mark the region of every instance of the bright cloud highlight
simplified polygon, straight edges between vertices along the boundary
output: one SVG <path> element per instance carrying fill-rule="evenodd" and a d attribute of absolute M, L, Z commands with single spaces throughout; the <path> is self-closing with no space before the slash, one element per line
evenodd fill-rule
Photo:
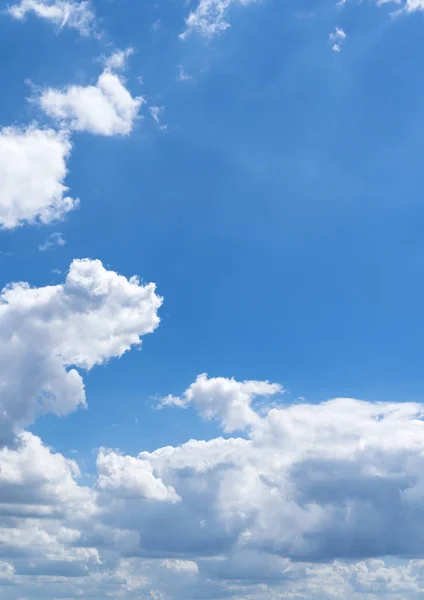
<path fill-rule="evenodd" d="M 132 130 L 140 109 L 144 101 L 141 96 L 133 97 L 126 87 L 123 78 L 113 71 L 123 68 L 126 59 L 132 51 L 114 53 L 106 62 L 106 66 L 95 85 L 82 86 L 76 85 L 71 85 L 61 89 L 45 88 L 41 93 L 38 99 L 39 104 L 45 114 L 57 121 L 61 127 L 76 131 L 84 131 L 99 135 L 109 136 L 118 135 L 128 135 Z"/>
<path fill-rule="evenodd" d="M 63 184 L 67 174 L 67 161 L 71 152 L 71 143 L 67 134 L 49 129 L 41 129 L 35 126 L 25 128 L 9 127 L 0 130 L 0 226 L 7 230 L 26 224 L 40 223 L 47 224 L 64 218 L 68 212 L 77 207 L 79 201 L 67 195 L 68 188 Z"/>

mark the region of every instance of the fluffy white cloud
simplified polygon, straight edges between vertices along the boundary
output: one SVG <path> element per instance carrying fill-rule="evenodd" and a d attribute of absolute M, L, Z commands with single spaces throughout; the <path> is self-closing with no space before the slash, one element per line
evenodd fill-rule
<path fill-rule="evenodd" d="M 20 434 L 20 447 L 0 451 L 0 579 L 18 584 L 20 597 L 42 598 L 75 597 L 162 598 L 172 600 L 227 597 L 233 600 L 279 598 L 377 600 L 419 600 L 424 592 L 424 561 L 420 559 L 424 540 L 424 410 L 419 404 L 370 403 L 338 398 L 325 403 L 272 406 L 256 411 L 256 419 L 237 419 L 240 429 L 249 426 L 247 438 L 219 438 L 208 441 L 190 441 L 178 447 L 171 446 L 130 457 L 111 450 L 99 452 L 97 481 L 92 489 L 78 485 L 78 465 L 44 447 L 39 439 L 29 434 Z M 226 427 L 228 411 L 237 400 L 253 412 L 250 395 L 277 392 L 269 382 L 245 382 L 201 376 L 182 396 L 207 415 L 215 397 L 218 409 L 212 413 Z M 5 600 L 14 600 L 13 587 L 5 584 Z"/>
<path fill-rule="evenodd" d="M 54 453 L 42 444 L 40 438 L 24 431 L 19 437 L 18 447 L 14 449 L 4 448 L 0 449 L 0 516 L 27 518 L 65 517 L 66 514 L 75 518 L 78 513 L 85 515 L 92 515 L 96 509 L 93 502 L 94 496 L 90 489 L 78 486 L 76 480 L 80 474 L 79 467 L 75 461 L 67 459 L 58 453 Z"/>
<path fill-rule="evenodd" d="M 230 432 L 257 424 L 260 419 L 259 415 L 252 409 L 251 404 L 255 397 L 264 397 L 274 395 L 283 391 L 282 385 L 267 382 L 255 381 L 238 382 L 234 379 L 218 378 L 208 378 L 206 374 L 201 374 L 196 380 L 184 393 L 182 397 L 177 397 L 170 395 L 162 399 L 160 403 L 161 406 L 173 405 L 181 407 L 185 407 L 192 403 L 196 406 L 199 411 L 206 419 L 217 418 L 221 420 L 225 432 Z"/>
<path fill-rule="evenodd" d="M 209 551 L 211 546 L 218 553 L 235 547 L 271 553 L 291 559 L 309 560 L 385 556 L 419 555 L 424 541 L 424 513 L 420 507 L 424 494 L 424 427 L 422 406 L 415 404 L 375 404 L 346 399 L 338 399 L 318 405 L 303 404 L 271 408 L 262 416 L 252 408 L 250 394 L 276 392 L 268 382 L 238 382 L 221 378 L 209 380 L 202 375 L 180 398 L 168 397 L 165 402 L 182 406 L 191 401 L 205 416 L 217 416 L 227 431 L 249 427 L 249 439 L 220 439 L 207 442 L 190 442 L 179 448 L 165 448 L 152 453 L 141 453 L 138 460 L 151 462 L 154 474 L 166 485 L 171 485 L 182 500 L 173 506 L 149 511 L 147 518 L 135 517 L 146 551 L 177 552 L 181 544 L 181 531 L 185 536 L 184 546 L 188 553 Z M 165 539 L 156 533 L 159 521 L 167 523 Z M 121 524 L 128 526 L 127 514 Z"/>
<path fill-rule="evenodd" d="M 21 1 L 11 5 L 8 10 L 10 15 L 16 19 L 21 20 L 31 13 L 38 17 L 46 20 L 57 26 L 61 29 L 66 26 L 76 29 L 83 35 L 88 35 L 92 30 L 95 18 L 89 2 L 85 1 L 78 2 L 73 0 L 19 0 Z"/>
<path fill-rule="evenodd" d="M 136 458 L 128 456 L 122 456 L 112 451 L 101 450 L 98 456 L 97 463 L 97 467 L 99 475 L 97 483 L 97 488 L 102 491 L 111 492 L 112 499 L 122 497 L 132 499 L 139 501 L 143 499 L 176 502 L 180 499 L 171 486 L 167 486 L 157 477 L 153 473 L 153 469 L 150 462 L 140 460 Z"/>
<path fill-rule="evenodd" d="M 131 54 L 132 50 L 118 51 L 106 60 L 106 66 L 95 85 L 84 86 L 70 85 L 63 89 L 46 88 L 42 91 L 38 100 L 41 109 L 50 117 L 54 119 L 64 128 L 79 131 L 85 131 L 100 135 L 110 136 L 117 135 L 128 135 L 132 130 L 140 109 L 144 101 L 142 97 L 133 97 L 126 87 L 123 78 L 113 71 L 123 68 L 127 57 Z"/>
<path fill-rule="evenodd" d="M 186 30 L 179 36 L 185 40 L 191 33 L 196 32 L 205 37 L 211 37 L 226 30 L 230 25 L 226 19 L 227 13 L 233 5 L 246 6 L 258 0 L 199 0 L 197 7 L 189 15 L 186 20 Z"/>
<path fill-rule="evenodd" d="M 162 562 L 162 566 L 168 569 L 177 573 L 198 573 L 199 569 L 197 564 L 193 561 L 186 560 L 172 559 L 167 559 Z"/>
<path fill-rule="evenodd" d="M 75 208 L 79 202 L 66 195 L 67 189 L 63 183 L 67 174 L 66 163 L 71 151 L 71 144 L 66 134 L 49 129 L 42 129 L 32 126 L 24 129 L 12 127 L 0 129 L 0 226 L 9 229 L 28 223 L 39 222 L 45 224 L 64 217 L 66 213 Z"/>
<path fill-rule="evenodd" d="M 128 279 L 104 268 L 100 260 L 74 260 L 64 283 L 60 285 L 34 288 L 24 283 L 11 284 L 2 291 L 0 310 L 0 444 L 10 440 L 14 433 L 33 421 L 37 414 L 49 412 L 59 415 L 67 414 L 86 403 L 82 377 L 76 368 L 89 369 L 114 357 L 119 357 L 132 347 L 141 343 L 141 336 L 154 331 L 159 322 L 157 312 L 162 300 L 155 294 L 155 284 L 141 285 L 137 278 Z"/>

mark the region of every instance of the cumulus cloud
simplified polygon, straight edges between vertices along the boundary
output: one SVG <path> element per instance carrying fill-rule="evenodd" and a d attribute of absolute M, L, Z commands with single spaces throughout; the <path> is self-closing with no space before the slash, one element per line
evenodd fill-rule
<path fill-rule="evenodd" d="M 38 222 L 44 224 L 64 218 L 66 214 L 78 205 L 78 201 L 66 195 L 68 188 L 63 184 L 67 174 L 67 163 L 71 150 L 71 144 L 66 133 L 31 126 L 25 129 L 11 127 L 0 129 L 0 226 L 6 229 L 11 229 L 27 223 L 31 224 Z"/>
<path fill-rule="evenodd" d="M 73 0 L 20 0 L 9 7 L 8 12 L 15 19 L 22 20 L 29 14 L 33 14 L 40 18 L 47 20 L 61 29 L 66 26 L 78 30 L 81 35 L 88 35 L 92 30 L 94 25 L 95 17 L 89 2 L 85 1 L 78 2 Z"/>
<path fill-rule="evenodd" d="M 106 60 L 106 66 L 95 85 L 82 86 L 78 85 L 70 85 L 62 89 L 47 88 L 42 91 L 37 101 L 45 114 L 57 121 L 61 127 L 77 131 L 85 131 L 95 134 L 107 136 L 120 135 L 128 135 L 132 130 L 140 109 L 144 101 L 142 97 L 133 97 L 125 86 L 125 81 L 115 71 L 123 68 L 127 57 L 132 53 L 131 49 L 124 51 L 118 51 Z"/>
<path fill-rule="evenodd" d="M 241 419 L 229 420 L 228 414 L 239 391 L 232 380 L 223 380 L 220 386 L 211 385 L 203 397 L 195 388 L 179 402 L 184 407 L 187 398 L 198 405 L 201 412 L 223 415 L 222 426 L 243 429 L 248 423 L 251 428 L 248 440 L 229 439 L 196 445 L 191 442 L 179 448 L 161 450 L 151 454 L 141 453 L 140 460 L 149 460 L 164 483 L 172 484 L 181 499 L 181 506 L 189 502 L 193 520 L 204 521 L 208 536 L 226 547 L 239 547 L 264 551 L 291 559 L 315 560 L 393 555 L 420 555 L 424 537 L 424 514 L 419 506 L 424 493 L 424 480 L 421 473 L 424 463 L 424 411 L 420 404 L 375 404 L 346 399 L 338 399 L 318 405 L 295 405 L 270 409 L 265 415 L 252 417 L 248 399 L 237 405 L 243 407 Z M 167 545 L 180 528 L 182 515 L 180 506 L 176 506 L 174 515 L 179 521 L 173 533 L 171 524 L 168 529 Z M 228 394 L 221 391 L 228 381 L 236 391 Z M 200 387 L 202 394 L 208 381 L 202 377 Z M 155 527 L 151 514 L 146 528 Z M 193 552 L 197 542 L 193 536 Z"/>
<path fill-rule="evenodd" d="M 177 573 L 197 573 L 199 569 L 197 564 L 193 561 L 186 560 L 172 559 L 167 559 L 162 562 L 162 566 L 167 569 L 168 569 Z"/>
<path fill-rule="evenodd" d="M 66 513 L 75 517 L 78 512 L 87 515 L 91 515 L 96 511 L 93 503 L 94 495 L 90 489 L 78 485 L 76 480 L 80 474 L 79 467 L 75 461 L 67 459 L 59 453 L 55 453 L 45 446 L 37 436 L 27 432 L 19 434 L 19 442 L 18 449 L 2 448 L 0 452 L 0 488 L 1 492 L 0 501 L 0 515 L 4 517 L 29 518 L 64 517 Z"/>
<path fill-rule="evenodd" d="M 228 12 L 232 6 L 246 6 L 258 0 L 199 0 L 197 7 L 189 15 L 186 20 L 186 29 L 180 36 L 181 39 L 186 39 L 191 33 L 195 32 L 205 37 L 211 37 L 226 30 L 230 25 L 226 19 Z"/>
<path fill-rule="evenodd" d="M 27 283 L 13 283 L 1 292 L 0 305 L 0 445 L 10 440 L 16 432 L 33 421 L 38 414 L 49 412 L 59 415 L 66 414 L 86 404 L 83 380 L 77 369 L 89 369 L 112 358 L 121 356 L 132 347 L 141 344 L 141 336 L 154 331 L 159 322 L 157 312 L 162 300 L 155 294 L 155 284 L 142 285 L 135 277 L 128 279 L 104 268 L 100 260 L 74 260 L 63 284 L 32 289 Z"/>
<path fill-rule="evenodd" d="M 148 461 L 142 461 L 130 456 L 122 456 L 112 451 L 101 450 L 98 456 L 97 463 L 97 467 L 99 475 L 97 483 L 97 488 L 102 491 L 111 492 L 112 496 L 116 498 L 122 495 L 127 498 L 133 498 L 137 500 L 147 499 L 149 500 L 177 502 L 180 499 L 171 486 L 167 486 L 157 477 L 153 473 L 153 469 L 151 465 Z"/>
<path fill-rule="evenodd" d="M 170 395 L 160 401 L 160 406 L 174 405 L 180 407 L 185 407 L 193 403 L 206 419 L 219 418 L 223 425 L 224 431 L 230 432 L 252 426 L 260 421 L 258 414 L 252 409 L 251 404 L 255 397 L 261 397 L 271 396 L 282 392 L 283 388 L 279 384 L 257 381 L 249 381 L 239 382 L 234 379 L 219 378 L 210 378 L 205 374 L 201 374 L 196 380 L 184 393 L 182 397 L 177 397 Z"/>
<path fill-rule="evenodd" d="M 420 559 L 424 540 L 424 514 L 421 506 L 424 493 L 424 411 L 420 404 L 371 403 L 341 398 L 318 404 L 265 405 L 252 404 L 252 395 L 278 393 L 276 384 L 200 376 L 181 397 L 181 407 L 191 402 L 202 414 L 216 417 L 224 429 L 230 425 L 248 433 L 243 437 L 221 437 L 207 441 L 191 440 L 177 447 L 169 446 L 131 457 L 112 450 L 100 450 L 97 463 L 97 481 L 91 489 L 78 484 L 78 465 L 45 447 L 36 436 L 22 432 L 18 448 L 0 450 L 0 576 L 19 584 L 22 596 L 35 585 L 40 597 L 80 597 L 171 598 L 255 598 L 259 600 L 278 598 L 374 600 L 378 598 L 418 600 L 424 592 L 424 561 Z M 235 419 L 229 418 L 235 405 L 244 407 Z M 6 585 L 6 600 L 14 598 Z M 93 361 L 99 350 L 92 350 Z"/>

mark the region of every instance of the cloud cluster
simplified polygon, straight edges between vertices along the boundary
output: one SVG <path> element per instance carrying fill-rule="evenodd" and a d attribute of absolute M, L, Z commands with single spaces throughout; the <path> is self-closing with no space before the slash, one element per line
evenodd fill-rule
<path fill-rule="evenodd" d="M 160 322 L 157 313 L 162 299 L 155 294 L 155 284 L 141 285 L 137 278 L 128 279 L 104 268 L 99 260 L 73 260 L 64 284 L 33 289 L 27 283 L 13 283 L 1 292 L 0 304 L 0 445 L 13 442 L 13 438 L 40 414 L 50 412 L 62 416 L 86 404 L 83 380 L 78 368 L 88 370 L 114 357 L 119 357 L 132 347 L 141 344 L 141 336 L 153 332 Z"/>
<path fill-rule="evenodd" d="M 39 105 L 46 115 L 57 121 L 61 128 L 107 136 L 120 135 L 128 135 L 132 130 L 140 109 L 144 101 L 142 97 L 133 97 L 127 89 L 121 76 L 114 72 L 124 67 L 126 58 L 130 55 L 131 51 L 119 51 L 112 55 L 106 62 L 106 66 L 95 85 L 82 86 L 78 85 L 70 85 L 62 89 L 47 88 L 42 91 L 38 99 Z"/>
<path fill-rule="evenodd" d="M 167 405 L 182 406 L 192 404 L 206 417 L 215 418 L 223 429 L 239 429 L 248 434 L 241 437 L 219 437 L 208 441 L 194 440 L 129 457 L 109 448 L 100 450 L 97 461 L 97 479 L 91 488 L 78 484 L 78 465 L 47 448 L 33 434 L 19 433 L 20 446 L 0 451 L 2 470 L 0 474 L 0 580 L 19 582 L 21 592 L 31 585 L 32 597 L 70 597 L 181 598 L 302 598 L 316 600 L 324 597 L 360 600 L 420 598 L 424 591 L 424 562 L 420 558 L 424 541 L 424 410 L 420 404 L 371 403 L 341 398 L 315 405 L 270 403 L 269 397 L 279 393 L 282 387 L 266 382 L 202 377 Z M 81 363 L 88 366 L 120 351 L 106 350 L 104 342 L 88 350 Z M 123 286 L 127 300 L 132 282 L 107 275 L 121 306 Z M 90 277 L 90 291 L 104 289 L 103 277 Z M 80 268 L 70 282 L 80 281 Z M 5 587 L 8 600 L 10 585 Z"/>
<path fill-rule="evenodd" d="M 78 2 L 74 0 L 21 0 L 10 6 L 8 10 L 10 15 L 14 18 L 20 20 L 24 19 L 29 14 L 33 14 L 40 18 L 47 20 L 61 29 L 66 26 L 78 30 L 81 35 L 88 35 L 92 31 L 95 20 L 94 14 L 88 1 L 84 1 Z"/>
<path fill-rule="evenodd" d="M 72 148 L 70 130 L 85 131 L 105 136 L 128 135 L 132 130 L 141 106 L 144 101 L 142 97 L 132 97 L 121 76 L 114 72 L 125 67 L 125 62 L 132 52 L 131 48 L 124 51 L 117 51 L 105 60 L 105 67 L 96 84 L 87 86 L 69 86 L 62 90 L 45 88 L 35 100 L 44 112 L 56 121 L 60 129 L 42 128 L 35 124 L 24 127 L 7 127 L 0 129 L 0 227 L 10 229 L 29 224 L 47 224 L 64 219 L 67 214 L 78 206 L 79 200 L 69 196 L 65 181 L 68 171 L 67 165 Z M 45 249 L 62 242 L 57 238 L 46 241 L 47 245 L 39 249 Z"/>
<path fill-rule="evenodd" d="M 233 5 L 246 6 L 258 0 L 199 0 L 197 7 L 189 15 L 186 19 L 186 29 L 180 36 L 181 39 L 186 39 L 191 33 L 195 32 L 205 37 L 211 37 L 224 31 L 231 26 L 227 20 L 227 13 Z"/>
<path fill-rule="evenodd" d="M 303 404 L 272 408 L 262 415 L 252 410 L 250 394 L 270 394 L 279 388 L 266 382 L 238 382 L 221 378 L 209 380 L 203 375 L 183 394 L 182 406 L 187 400 L 195 403 L 203 414 L 217 417 L 225 431 L 250 427 L 248 438 L 217 439 L 206 442 L 190 442 L 178 448 L 165 448 L 152 453 L 140 453 L 138 460 L 149 463 L 164 485 L 171 485 L 182 501 L 164 509 L 162 505 L 144 521 L 141 515 L 130 515 L 127 509 L 122 525 L 128 526 L 130 517 L 138 522 L 145 551 L 180 552 L 180 530 L 185 532 L 184 546 L 190 552 L 206 552 L 211 543 L 217 552 L 236 547 L 275 554 L 294 560 L 348 559 L 394 555 L 419 555 L 424 541 L 424 514 L 420 506 L 424 491 L 424 480 L 421 474 L 424 463 L 424 412 L 421 405 L 368 403 L 347 399 L 337 399 L 316 406 Z M 167 522 L 166 537 L 162 539 L 155 532 L 160 520 Z"/>
<path fill-rule="evenodd" d="M 421 558 L 424 541 L 424 410 L 421 404 L 376 403 L 340 398 L 317 404 L 285 404 L 280 383 L 200 375 L 183 393 L 160 399 L 162 410 L 194 408 L 203 419 L 214 420 L 223 435 L 209 440 L 192 439 L 179 446 L 169 446 L 131 456 L 110 448 L 99 449 L 94 475 L 82 478 L 78 463 L 53 450 L 26 429 L 42 414 L 65 415 L 87 405 L 82 373 L 140 345 L 143 336 L 156 330 L 161 302 L 153 284 L 143 284 L 136 278 L 127 278 L 105 268 L 99 260 L 74 260 L 63 284 L 33 288 L 25 283 L 12 283 L 2 290 L 0 300 L 0 595 L 4 600 L 84 597 L 99 600 L 109 597 L 133 600 L 284 599 L 420 600 L 424 593 L 424 562 Z M 131 48 L 106 58 L 103 71 L 94 85 L 42 89 L 37 100 L 45 114 L 56 121 L 60 131 L 33 127 L 0 129 L 0 226 L 11 229 L 24 224 L 49 223 L 63 217 L 79 203 L 66 195 L 67 162 L 71 151 L 70 131 L 83 131 L 105 136 L 130 134 L 144 99 L 132 96 L 119 72 L 132 52 Z M 88 2 L 69 0 L 19 0 L 8 9 L 16 20 L 32 13 L 60 27 L 69 26 L 85 35 L 93 31 L 94 15 Z M 208 38 L 229 28 L 227 17 L 230 7 L 248 5 L 256 0 L 200 0 L 187 19 L 183 40 L 194 31 Z M 333 51 L 339 52 L 347 34 L 338 27 L 330 36 Z M 40 251 L 65 243 L 60 233 L 50 235 Z M 407 0 L 404 10 L 411 12 L 423 9 L 422 0 Z M 150 106 L 151 117 L 160 125 L 161 106 Z M 180 81 L 190 78 L 180 69 Z"/>

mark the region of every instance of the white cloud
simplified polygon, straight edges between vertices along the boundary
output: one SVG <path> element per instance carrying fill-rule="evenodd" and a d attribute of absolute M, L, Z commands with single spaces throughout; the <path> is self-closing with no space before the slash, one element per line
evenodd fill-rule
<path fill-rule="evenodd" d="M 424 0 L 406 0 L 404 3 L 400 0 L 377 0 L 377 5 L 382 6 L 388 4 L 402 5 L 400 7 L 391 14 L 395 17 L 405 13 L 412 13 L 419 12 L 424 10 Z"/>
<path fill-rule="evenodd" d="M 149 111 L 151 115 L 153 120 L 158 124 L 160 123 L 160 114 L 162 113 L 163 109 L 163 107 L 157 106 L 151 106 L 149 109 Z"/>
<path fill-rule="evenodd" d="M 103 491 L 110 492 L 116 497 L 122 496 L 139 501 L 143 499 L 176 502 L 180 500 L 172 486 L 167 486 L 157 477 L 153 473 L 152 465 L 148 462 L 139 460 L 133 457 L 120 455 L 113 451 L 101 450 L 97 459 L 97 467 L 99 475 L 97 483 L 97 488 Z"/>
<path fill-rule="evenodd" d="M 50 234 L 47 238 L 45 242 L 38 247 L 40 251 L 46 251 L 54 247 L 62 247 L 67 244 L 64 238 L 63 239 L 63 234 L 59 232 L 55 232 Z"/>
<path fill-rule="evenodd" d="M 164 108 L 160 106 L 150 106 L 149 109 L 150 114 L 153 120 L 158 126 L 160 130 L 164 131 L 168 128 L 166 124 L 162 124 L 161 117 L 164 111 Z"/>
<path fill-rule="evenodd" d="M 78 486 L 76 479 L 80 474 L 77 463 L 64 457 L 58 453 L 54 453 L 44 445 L 38 437 L 25 431 L 19 437 L 19 444 L 17 449 L 1 448 L 0 453 L 0 488 L 1 492 L 0 501 L 0 515 L 4 515 L 22 518 L 62 517 L 66 511 L 74 517 L 79 511 L 85 514 L 91 514 L 96 510 L 93 503 L 94 497 L 93 492 L 88 488 Z"/>
<path fill-rule="evenodd" d="M 406 12 L 412 12 L 423 11 L 424 9 L 424 1 L 422 0 L 407 0 L 405 7 Z"/>
<path fill-rule="evenodd" d="M 329 34 L 329 40 L 332 44 L 332 51 L 337 53 L 341 51 L 342 45 L 347 37 L 345 32 L 342 28 L 336 27 L 335 31 Z"/>
<path fill-rule="evenodd" d="M 108 136 L 117 135 L 128 135 L 132 130 L 140 109 L 144 101 L 142 97 L 133 97 L 126 87 L 123 79 L 112 71 L 124 68 L 126 58 L 131 54 L 132 50 L 115 52 L 106 62 L 105 69 L 98 79 L 97 84 L 88 86 L 70 85 L 63 89 L 46 88 L 42 91 L 38 100 L 41 109 L 50 117 L 56 120 L 62 127 L 77 131 L 85 131 L 96 134 Z"/>
<path fill-rule="evenodd" d="M 193 561 L 176 559 L 167 559 L 162 562 L 162 566 L 167 569 L 173 571 L 177 573 L 190 573 L 194 574 L 198 573 L 199 569 L 197 564 Z"/>
<path fill-rule="evenodd" d="M 154 331 L 159 322 L 157 311 L 162 301 L 155 293 L 155 284 L 141 285 L 136 278 L 128 279 L 104 268 L 99 260 L 74 260 L 63 284 L 32 289 L 25 283 L 11 284 L 2 291 L 0 301 L 0 445 L 10 441 L 14 434 L 34 420 L 38 414 L 49 412 L 59 415 L 66 414 L 86 404 L 84 385 L 81 375 L 76 369 L 89 369 L 112 358 L 121 356 L 132 347 L 141 344 L 141 336 Z"/>
<path fill-rule="evenodd" d="M 191 33 L 196 32 L 202 36 L 207 37 L 211 37 L 226 30 L 230 25 L 226 19 L 228 12 L 233 5 L 246 6 L 258 0 L 199 0 L 197 7 L 189 15 L 186 20 L 186 29 L 180 36 L 181 39 L 186 39 Z"/>
<path fill-rule="evenodd" d="M 10 564 L 3 561 L 0 561 L 0 582 L 7 582 L 11 580 L 15 572 L 14 566 Z"/>
<path fill-rule="evenodd" d="M 125 68 L 127 60 L 130 56 L 134 54 L 134 49 L 130 47 L 124 50 L 118 50 L 109 57 L 105 59 L 105 64 L 108 69 L 112 71 L 121 70 Z"/>
<path fill-rule="evenodd" d="M 25 18 L 30 12 L 38 17 L 46 20 L 57 26 L 61 29 L 65 26 L 76 29 L 83 35 L 87 35 L 91 32 L 94 25 L 95 17 L 89 2 L 85 1 L 79 2 L 72 0 L 22 0 L 10 6 L 8 10 L 10 15 L 16 19 L 21 20 Z"/>
<path fill-rule="evenodd" d="M 229 409 L 233 407 L 232 397 L 219 386 L 211 385 L 207 391 L 206 380 L 201 381 L 201 392 L 193 391 L 184 395 L 182 406 L 188 397 L 203 412 L 220 415 L 225 429 L 251 424 L 250 440 L 225 440 L 184 445 L 180 448 L 161 450 L 152 454 L 142 453 L 139 459 L 151 461 L 154 470 L 164 483 L 172 484 L 182 502 L 172 510 L 179 523 L 174 529 L 169 525 L 164 548 L 176 548 L 184 507 L 188 502 L 191 520 L 206 523 L 204 543 L 213 544 L 218 549 L 235 547 L 265 551 L 288 558 L 311 560 L 353 559 L 359 556 L 419 555 L 424 541 L 424 516 L 420 504 L 424 491 L 424 479 L 421 473 L 424 466 L 424 412 L 422 406 L 414 404 L 374 404 L 341 398 L 318 405 L 303 404 L 271 409 L 262 417 L 257 413 L 253 419 L 248 400 L 241 402 L 243 417 L 232 422 L 228 420 Z M 148 543 L 155 521 L 150 515 L 142 538 Z M 192 526 L 187 523 L 185 528 L 188 538 L 192 535 L 193 551 L 197 542 Z"/>
<path fill-rule="evenodd" d="M 24 129 L 12 127 L 0 129 L 0 225 L 4 228 L 11 229 L 24 224 L 38 222 L 46 224 L 59 219 L 63 219 L 66 214 L 77 206 L 78 201 L 66 196 L 68 188 L 63 184 L 67 173 L 66 163 L 71 151 L 71 144 L 66 134 L 49 129 L 39 129 L 35 125 Z"/>
<path fill-rule="evenodd" d="M 270 396 L 282 392 L 283 388 L 278 384 L 272 384 L 268 382 L 254 381 L 239 382 L 234 379 L 218 378 L 208 378 L 206 374 L 201 374 L 196 380 L 184 393 L 182 397 L 167 396 L 161 400 L 161 406 L 172 405 L 183 407 L 193 403 L 204 417 L 208 419 L 218 417 L 221 421 L 226 432 L 230 432 L 256 424 L 259 419 L 258 414 L 252 409 L 251 404 L 254 398 L 260 396 Z"/>
<path fill-rule="evenodd" d="M 262 407 L 252 420 L 252 394 L 277 393 L 269 382 L 239 382 L 222 378 L 208 379 L 203 375 L 183 394 L 181 404 L 192 403 L 203 413 L 220 418 L 224 429 L 235 405 L 244 407 L 232 425 L 243 428 L 250 426 L 248 437 L 190 441 L 178 447 L 167 447 L 130 457 L 111 450 L 99 452 L 97 484 L 91 489 L 78 484 L 78 465 L 45 447 L 35 435 L 20 434 L 21 445 L 14 450 L 0 450 L 0 578 L 16 584 L 4 586 L 4 600 L 27 596 L 32 598 L 89 597 L 95 600 L 110 596 L 132 600 L 142 597 L 178 600 L 182 598 L 283 599 L 419 600 L 424 592 L 424 561 L 420 559 L 424 540 L 424 476 L 424 411 L 420 404 L 371 403 L 341 398 L 315 405 L 307 404 Z M 97 290 L 103 287 L 97 279 L 93 286 Z"/>
<path fill-rule="evenodd" d="M 178 65 L 178 73 L 177 77 L 178 81 L 183 82 L 189 81 L 193 78 L 191 76 L 186 73 L 182 65 Z"/>

